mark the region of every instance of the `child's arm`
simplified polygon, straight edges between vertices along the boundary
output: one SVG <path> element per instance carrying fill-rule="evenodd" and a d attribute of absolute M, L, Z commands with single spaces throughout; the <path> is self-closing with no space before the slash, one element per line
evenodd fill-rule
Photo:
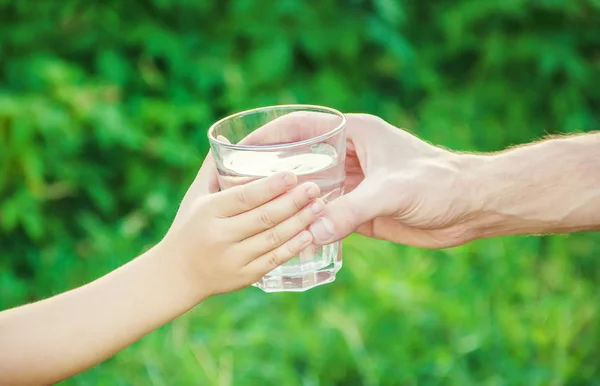
<path fill-rule="evenodd" d="M 208 193 L 212 171 L 207 162 L 186 196 L 171 228 L 163 240 L 153 248 L 120 268 L 87 285 L 39 302 L 0 312 L 0 385 L 38 385 L 55 383 L 96 365 L 155 329 L 182 314 L 209 296 L 247 287 L 274 268 L 295 256 L 313 240 L 305 229 L 323 208 L 323 202 L 318 199 L 319 190 L 316 184 L 308 183 L 294 188 L 297 180 L 292 173 L 283 173 L 213 194 Z"/>

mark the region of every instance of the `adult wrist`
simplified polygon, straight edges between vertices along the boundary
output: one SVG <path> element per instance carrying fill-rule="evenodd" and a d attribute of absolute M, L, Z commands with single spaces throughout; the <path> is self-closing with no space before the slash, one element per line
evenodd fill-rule
<path fill-rule="evenodd" d="M 456 197 L 460 202 L 463 209 L 459 216 L 459 232 L 466 241 L 495 236 L 506 222 L 506 218 L 497 210 L 496 205 L 499 188 L 498 179 L 502 176 L 492 175 L 493 166 L 496 160 L 494 155 L 464 153 L 457 155 L 455 163 L 458 172 Z"/>
<path fill-rule="evenodd" d="M 496 153 L 494 154 L 469 154 L 464 156 L 462 176 L 470 204 L 468 213 L 465 217 L 465 226 L 472 239 L 476 239 L 500 236 L 535 233 L 541 230 L 540 221 L 528 213 L 531 204 L 524 195 L 523 190 L 527 184 L 527 176 L 517 172 L 522 166 L 512 160 L 506 160 L 506 153 Z"/>

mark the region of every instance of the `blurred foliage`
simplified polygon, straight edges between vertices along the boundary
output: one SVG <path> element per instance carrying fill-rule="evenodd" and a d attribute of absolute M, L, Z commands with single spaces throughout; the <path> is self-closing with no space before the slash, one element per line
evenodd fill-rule
<path fill-rule="evenodd" d="M 380 0 L 254 1 L 145 0 L 89 2 L 73 0 L 0 0 L 0 309 L 28 302 L 83 284 L 124 263 L 161 238 L 208 148 L 204 133 L 215 119 L 243 109 L 282 103 L 324 104 L 349 112 L 370 112 L 437 144 L 458 150 L 492 151 L 552 134 L 600 129 L 600 4 L 599 0 L 407 1 Z M 70 385 L 231 385 L 414 385 L 418 384 L 479 385 L 600 385 L 600 327 L 599 318 L 600 238 L 596 234 L 536 238 L 516 237 L 480 241 L 445 251 L 420 250 L 352 237 L 345 244 L 345 264 L 336 283 L 301 294 L 266 295 L 254 288 L 212 299 L 93 370 L 64 383 Z"/>

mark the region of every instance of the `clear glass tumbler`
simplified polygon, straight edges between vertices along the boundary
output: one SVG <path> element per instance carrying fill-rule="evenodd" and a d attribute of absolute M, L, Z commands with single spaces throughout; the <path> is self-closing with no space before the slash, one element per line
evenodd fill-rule
<path fill-rule="evenodd" d="M 345 175 L 345 159 L 346 147 L 345 128 L 346 120 L 343 114 L 331 108 L 307 105 L 282 105 L 255 109 L 238 113 L 225 118 L 212 125 L 208 132 L 209 141 L 219 173 L 219 182 L 222 190 L 282 171 L 291 171 L 298 176 L 299 183 L 312 181 L 319 185 L 322 199 L 327 203 L 343 194 Z M 254 285 L 266 292 L 305 291 L 316 286 L 333 282 L 342 264 L 341 241 L 321 247 L 310 247 L 287 263 L 270 272 Z"/>

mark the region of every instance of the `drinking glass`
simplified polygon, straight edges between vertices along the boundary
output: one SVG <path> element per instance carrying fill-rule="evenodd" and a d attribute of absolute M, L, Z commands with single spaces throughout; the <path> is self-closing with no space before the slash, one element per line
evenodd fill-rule
<path fill-rule="evenodd" d="M 208 137 L 218 171 L 221 190 L 271 175 L 276 172 L 290 171 L 297 175 L 299 184 L 312 180 L 320 187 L 322 199 L 327 203 L 343 194 L 345 175 L 345 161 L 346 145 L 345 130 L 346 120 L 343 114 L 331 108 L 308 105 L 281 105 L 254 109 L 238 113 L 221 119 L 209 128 Z M 312 245 L 288 262 L 267 274 L 254 285 L 266 292 L 305 291 L 313 287 L 333 282 L 342 264 L 342 246 L 340 241 L 321 247 Z"/>

